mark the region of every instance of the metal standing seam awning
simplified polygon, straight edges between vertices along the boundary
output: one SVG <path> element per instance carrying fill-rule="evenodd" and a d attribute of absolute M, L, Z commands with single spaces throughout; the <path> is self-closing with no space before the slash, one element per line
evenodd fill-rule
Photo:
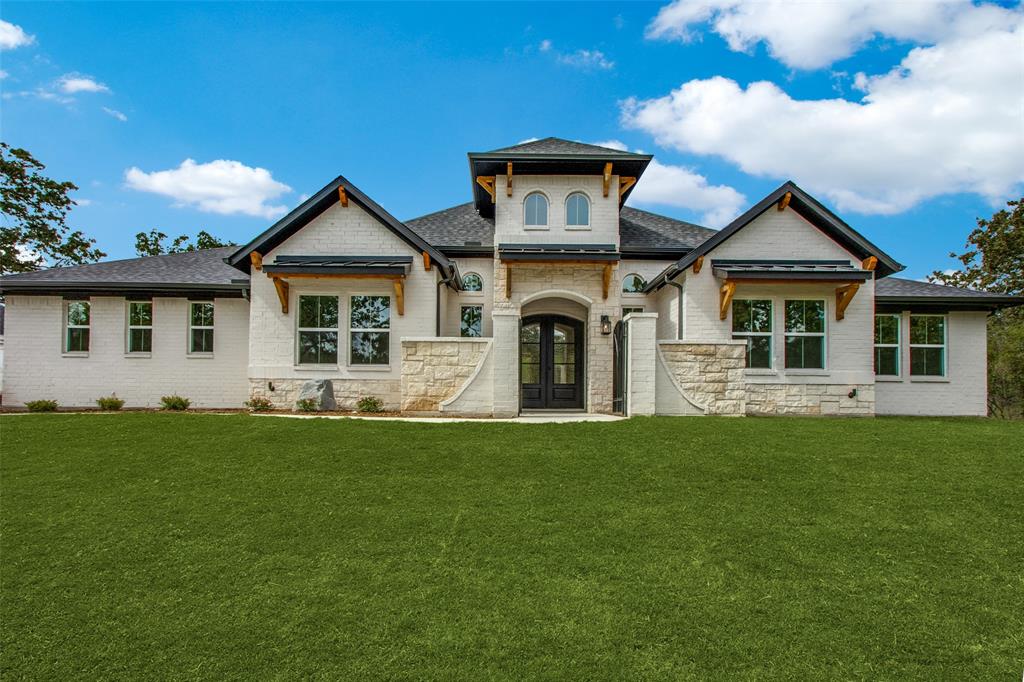
<path fill-rule="evenodd" d="M 255 268 L 264 272 L 274 283 L 284 314 L 288 312 L 288 280 L 304 278 L 313 279 L 351 279 L 368 278 L 387 279 L 393 282 L 396 299 L 396 307 L 399 315 L 404 315 L 404 283 L 414 259 L 410 256 L 362 256 L 340 255 L 308 256 L 282 256 L 276 257 L 273 263 L 252 262 Z"/>
<path fill-rule="evenodd" d="M 512 288 L 512 264 L 531 265 L 544 264 L 565 265 L 578 264 L 603 266 L 603 277 L 602 281 L 603 297 L 607 300 L 611 279 L 613 265 L 622 258 L 615 244 L 540 244 L 500 243 L 497 250 L 499 259 L 506 267 L 505 296 L 510 299 Z"/>

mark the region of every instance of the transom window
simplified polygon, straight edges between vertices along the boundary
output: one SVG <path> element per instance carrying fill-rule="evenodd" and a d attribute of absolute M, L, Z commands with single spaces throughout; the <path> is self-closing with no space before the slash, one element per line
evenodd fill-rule
<path fill-rule="evenodd" d="M 471 306 L 461 306 L 461 316 L 460 335 L 463 337 L 482 337 L 482 327 L 483 307 L 479 305 L 473 305 Z"/>
<path fill-rule="evenodd" d="M 746 341 L 746 368 L 768 369 L 772 368 L 772 302 L 768 300 L 734 300 L 732 304 L 732 335 L 733 339 Z"/>
<path fill-rule="evenodd" d="M 589 213 L 590 205 L 589 198 L 584 194 L 580 192 L 576 192 L 569 195 L 566 201 L 566 225 L 572 227 L 584 227 L 589 226 Z"/>
<path fill-rule="evenodd" d="M 362 295 L 350 297 L 350 363 L 354 365 L 388 365 L 390 345 L 390 296 L 379 296 Z"/>
<path fill-rule="evenodd" d="M 153 310 L 151 301 L 134 301 L 128 303 L 128 316 L 127 349 L 129 353 L 148 353 L 152 351 L 152 340 Z"/>
<path fill-rule="evenodd" d="M 821 300 L 785 300 L 785 364 L 787 368 L 798 369 L 825 369 L 825 302 Z"/>
<path fill-rule="evenodd" d="M 190 308 L 189 353 L 212 353 L 214 337 L 214 302 L 190 302 Z"/>
<path fill-rule="evenodd" d="M 945 376 L 946 317 L 941 315 L 910 315 L 909 339 L 910 347 L 910 375 L 915 376 Z"/>
<path fill-rule="evenodd" d="M 338 341 L 339 303 L 337 296 L 299 296 L 298 335 L 298 364 L 336 364 L 338 359 Z"/>
<path fill-rule="evenodd" d="M 874 359 L 875 374 L 881 376 L 898 376 L 900 372 L 899 364 L 900 348 L 900 314 L 880 314 L 875 316 L 874 341 L 875 361 Z"/>
<path fill-rule="evenodd" d="M 647 284 L 644 278 L 638 274 L 632 273 L 625 276 L 622 281 L 622 293 L 642 293 Z"/>
<path fill-rule="evenodd" d="M 90 303 L 86 301 L 72 301 L 66 303 L 65 325 L 66 329 L 65 338 L 65 352 L 72 353 L 84 353 L 89 351 L 90 335 Z"/>
<path fill-rule="evenodd" d="M 536 192 L 526 196 L 524 207 L 524 224 L 527 226 L 548 226 L 548 200 L 543 194 Z"/>
<path fill-rule="evenodd" d="M 645 309 L 641 306 L 626 306 L 622 308 L 622 316 L 624 317 L 632 313 L 643 313 Z"/>
<path fill-rule="evenodd" d="M 469 272 L 462 276 L 463 290 L 467 292 L 482 292 L 483 283 L 482 282 L 482 277 L 478 274 L 474 272 Z"/>

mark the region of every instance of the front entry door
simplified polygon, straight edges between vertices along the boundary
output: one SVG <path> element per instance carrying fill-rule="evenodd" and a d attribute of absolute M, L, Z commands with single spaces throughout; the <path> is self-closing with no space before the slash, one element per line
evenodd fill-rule
<path fill-rule="evenodd" d="M 520 346 L 522 407 L 529 409 L 570 409 L 583 407 L 583 322 L 560 316 L 536 316 L 524 318 L 521 329 Z"/>

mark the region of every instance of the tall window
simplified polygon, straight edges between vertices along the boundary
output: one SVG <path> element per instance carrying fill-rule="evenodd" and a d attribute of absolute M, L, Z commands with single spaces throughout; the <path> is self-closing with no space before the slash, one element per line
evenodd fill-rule
<path fill-rule="evenodd" d="M 911 315 L 909 336 L 910 348 L 910 375 L 915 376 L 945 376 L 946 317 L 940 315 Z"/>
<path fill-rule="evenodd" d="M 338 305 L 338 298 L 333 296 L 299 296 L 298 341 L 298 363 L 303 364 L 336 364 L 338 359 L 338 324 L 339 320 Z"/>
<path fill-rule="evenodd" d="M 882 376 L 897 376 L 901 373 L 899 367 L 900 345 L 900 314 L 881 314 L 875 316 L 874 340 L 875 360 L 875 374 Z"/>
<path fill-rule="evenodd" d="M 548 203 L 547 199 L 543 194 L 537 193 L 532 193 L 526 197 L 524 205 L 524 222 L 526 226 L 548 226 Z"/>
<path fill-rule="evenodd" d="M 747 368 L 768 369 L 772 368 L 772 302 L 768 300 L 734 300 L 732 304 L 732 335 L 735 340 L 746 340 L 746 364 Z"/>
<path fill-rule="evenodd" d="M 210 302 L 191 302 L 190 307 L 190 316 L 189 353 L 213 353 L 214 344 L 214 304 Z"/>
<path fill-rule="evenodd" d="M 569 195 L 566 201 L 566 225 L 572 227 L 584 227 L 589 226 L 589 211 L 590 205 L 588 197 L 584 193 L 577 192 Z"/>
<path fill-rule="evenodd" d="M 462 277 L 463 285 L 463 290 L 467 292 L 482 292 L 482 277 L 478 274 L 474 272 L 469 272 Z"/>
<path fill-rule="evenodd" d="M 646 285 L 644 278 L 637 274 L 633 273 L 624 276 L 622 283 L 622 293 L 642 293 L 644 288 Z"/>
<path fill-rule="evenodd" d="M 350 362 L 354 365 L 389 365 L 390 335 L 390 296 L 352 296 L 350 310 Z"/>
<path fill-rule="evenodd" d="M 90 303 L 86 301 L 71 301 L 66 303 L 66 310 L 65 325 L 66 329 L 65 338 L 65 352 L 72 353 L 83 353 L 89 351 L 90 335 Z"/>
<path fill-rule="evenodd" d="M 798 369 L 824 369 L 825 363 L 825 302 L 821 300 L 785 300 L 785 364 L 787 368 Z"/>
<path fill-rule="evenodd" d="M 482 314 L 483 308 L 479 305 L 473 305 L 471 306 L 461 306 L 461 318 L 460 335 L 463 337 L 482 337 Z"/>
<path fill-rule="evenodd" d="M 129 353 L 148 353 L 152 351 L 152 336 L 153 314 L 152 301 L 134 301 L 128 303 L 128 328 L 127 349 Z"/>

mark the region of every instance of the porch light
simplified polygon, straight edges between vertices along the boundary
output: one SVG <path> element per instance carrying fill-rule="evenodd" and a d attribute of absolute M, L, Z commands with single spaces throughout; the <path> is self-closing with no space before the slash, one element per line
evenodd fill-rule
<path fill-rule="evenodd" d="M 610 318 L 608 315 L 602 315 L 600 319 L 601 325 L 601 335 L 608 335 L 612 333 L 612 326 Z"/>

